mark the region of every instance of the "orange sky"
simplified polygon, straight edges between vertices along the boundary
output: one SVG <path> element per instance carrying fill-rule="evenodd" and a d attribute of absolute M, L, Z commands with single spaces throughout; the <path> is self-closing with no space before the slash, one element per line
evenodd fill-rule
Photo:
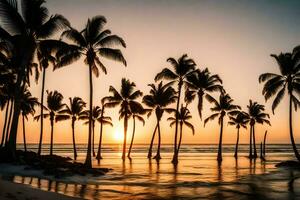
<path fill-rule="evenodd" d="M 123 51 L 128 63 L 127 69 L 118 63 L 105 61 L 108 69 L 108 75 L 101 74 L 99 78 L 94 80 L 94 101 L 99 103 L 101 97 L 107 95 L 109 84 L 119 88 L 121 78 L 126 77 L 135 82 L 138 88 L 147 94 L 149 90 L 147 84 L 152 83 L 155 75 L 164 67 L 168 66 L 166 59 L 171 56 L 177 58 L 185 53 L 195 60 L 200 68 L 208 67 L 214 73 L 218 73 L 224 81 L 224 87 L 235 100 L 235 102 L 245 108 L 250 98 L 264 104 L 264 99 L 261 94 L 262 87 L 258 82 L 258 75 L 265 72 L 278 72 L 276 64 L 269 54 L 291 51 L 294 46 L 300 44 L 300 29 L 298 24 L 300 3 L 296 1 L 255 1 L 208 1 L 199 1 L 189 0 L 185 1 L 157 0 L 149 1 L 143 0 L 105 1 L 91 0 L 87 1 L 81 0 L 48 0 L 47 5 L 52 14 L 59 13 L 67 17 L 75 28 L 81 29 L 86 22 L 87 18 L 96 15 L 104 15 L 108 20 L 107 28 L 111 28 L 112 32 L 123 37 L 128 47 Z M 64 95 L 66 104 L 69 97 L 79 96 L 88 101 L 88 68 L 80 61 L 54 72 L 49 68 L 46 80 L 46 89 L 51 90 L 56 89 Z M 272 128 L 257 126 L 257 142 L 261 141 L 265 130 L 269 130 L 268 143 L 289 143 L 287 111 L 288 106 L 286 100 L 279 106 L 275 116 L 271 115 Z M 217 122 L 210 123 L 204 128 L 198 116 L 195 101 L 190 109 L 193 115 L 193 123 L 196 128 L 196 133 L 193 137 L 190 131 L 184 131 L 183 143 L 218 143 L 219 127 Z M 55 123 L 54 142 L 59 143 L 71 143 L 70 121 Z M 146 121 L 144 128 L 141 124 L 137 125 L 136 143 L 149 143 L 155 123 L 153 116 Z M 115 128 L 105 127 L 104 142 L 109 143 L 117 142 L 113 135 L 117 130 L 121 131 L 123 127 L 121 123 L 117 121 L 117 109 L 111 109 L 106 113 L 112 116 Z M 30 120 L 27 124 L 27 139 L 29 143 L 38 143 L 39 131 L 39 123 Z M 170 128 L 165 116 L 162 122 L 162 143 L 172 143 L 174 131 Z M 76 128 L 77 143 L 85 143 L 88 128 L 79 122 Z M 236 138 L 236 132 L 234 128 L 225 126 L 224 143 L 234 143 Z M 298 142 L 300 138 L 299 114 L 297 112 L 295 122 L 295 137 Z M 46 120 L 44 142 L 49 142 L 50 136 L 50 128 L 48 120 Z M 40 97 L 41 85 L 34 85 L 30 88 L 34 96 Z M 249 133 L 243 130 L 241 134 L 241 142 L 247 144 Z M 209 104 L 204 102 L 204 117 L 209 116 Z M 96 141 L 98 140 L 99 128 L 97 125 L 96 132 Z M 18 133 L 18 142 L 22 142 L 22 136 Z M 270 101 L 266 105 L 270 112 Z M 23 130 L 20 125 L 19 133 Z M 131 133 L 131 125 L 128 132 Z"/>

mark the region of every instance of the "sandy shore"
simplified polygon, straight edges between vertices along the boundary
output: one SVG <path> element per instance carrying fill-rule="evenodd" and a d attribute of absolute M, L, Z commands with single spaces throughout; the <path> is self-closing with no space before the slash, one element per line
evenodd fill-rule
<path fill-rule="evenodd" d="M 38 189 L 31 188 L 30 186 L 6 181 L 0 180 L 0 200 L 53 200 L 57 199 L 62 200 L 79 200 L 80 198 L 69 197 L 67 196 L 52 192 L 43 191 Z"/>

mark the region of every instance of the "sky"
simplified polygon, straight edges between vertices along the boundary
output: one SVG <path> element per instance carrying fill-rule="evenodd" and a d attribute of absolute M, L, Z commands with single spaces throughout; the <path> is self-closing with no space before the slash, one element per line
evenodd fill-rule
<path fill-rule="evenodd" d="M 106 27 L 126 41 L 127 48 L 122 50 L 128 64 L 126 68 L 120 63 L 104 60 L 108 70 L 108 75 L 101 74 L 99 78 L 94 78 L 94 104 L 99 104 L 101 98 L 108 95 L 108 89 L 110 84 L 119 89 L 122 76 L 128 78 L 136 83 L 137 87 L 146 95 L 149 91 L 147 84 L 154 82 L 154 76 L 165 67 L 171 66 L 165 61 L 169 57 L 177 58 L 186 53 L 189 57 L 194 59 L 200 69 L 207 67 L 212 73 L 220 75 L 224 83 L 224 87 L 238 105 L 245 109 L 250 99 L 266 105 L 267 110 L 271 115 L 272 127 L 257 125 L 256 132 L 257 143 L 262 142 L 263 134 L 268 129 L 268 143 L 289 143 L 288 120 L 288 105 L 286 99 L 281 103 L 273 116 L 270 112 L 271 102 L 266 103 L 261 93 L 263 87 L 258 82 L 258 76 L 265 72 L 279 72 L 276 63 L 270 54 L 277 54 L 290 51 L 296 46 L 300 44 L 300 27 L 298 21 L 300 14 L 300 1 L 276 0 L 254 0 L 250 1 L 242 0 L 228 0 L 224 1 L 208 0 L 124 0 L 120 1 L 114 0 L 48 0 L 46 4 L 51 14 L 62 14 L 70 21 L 73 27 L 82 30 L 88 18 L 97 15 L 104 15 L 108 21 Z M 69 97 L 79 96 L 88 101 L 89 90 L 88 79 L 88 68 L 81 60 L 73 64 L 55 71 L 48 69 L 46 77 L 46 90 L 57 90 L 63 94 L 67 103 Z M 198 115 L 195 101 L 190 108 L 193 117 L 192 122 L 197 130 L 194 136 L 188 129 L 184 128 L 183 143 L 203 144 L 212 143 L 218 143 L 219 131 L 219 126 L 216 121 L 208 123 L 205 128 Z M 105 113 L 113 117 L 114 127 L 104 127 L 104 143 L 120 143 L 120 140 L 116 139 L 116 133 L 122 133 L 123 125 L 118 119 L 118 108 L 109 110 Z M 135 143 L 149 143 L 155 124 L 154 115 L 147 120 L 144 128 L 141 123 L 137 123 Z M 71 143 L 71 121 L 55 123 L 54 134 L 54 143 Z M 162 144 L 171 144 L 174 139 L 174 131 L 166 120 L 169 116 L 165 114 L 162 123 Z M 28 143 L 37 143 L 39 136 L 39 123 L 34 122 L 30 119 L 26 125 Z M 86 143 L 88 127 L 79 122 L 76 125 L 76 143 Z M 224 130 L 224 137 L 223 142 L 229 144 L 235 143 L 236 137 L 236 130 L 232 127 L 225 125 Z M 300 141 L 299 113 L 295 113 L 294 127 L 296 141 Z M 50 139 L 50 125 L 46 119 L 43 142 L 48 143 Z M 41 84 L 33 85 L 30 89 L 35 97 L 40 97 Z M 241 143 L 248 143 L 249 137 L 249 130 L 242 130 L 240 139 Z M 204 101 L 204 118 L 211 114 L 209 109 L 212 105 Z M 21 125 L 20 123 L 18 138 L 18 142 L 22 142 Z M 99 124 L 96 128 L 96 141 L 98 141 L 99 133 Z M 128 140 L 131 135 L 132 121 L 130 121 Z"/>

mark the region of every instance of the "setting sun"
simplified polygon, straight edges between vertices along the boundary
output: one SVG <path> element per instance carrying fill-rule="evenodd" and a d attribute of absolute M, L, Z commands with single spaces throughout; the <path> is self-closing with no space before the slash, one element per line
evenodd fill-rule
<path fill-rule="evenodd" d="M 119 142 L 123 141 L 124 135 L 123 137 L 123 133 L 118 127 L 114 132 L 114 139 Z"/>

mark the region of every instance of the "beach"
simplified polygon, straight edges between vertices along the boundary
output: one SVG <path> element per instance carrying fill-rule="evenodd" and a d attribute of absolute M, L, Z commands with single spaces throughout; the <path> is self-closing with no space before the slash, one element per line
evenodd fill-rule
<path fill-rule="evenodd" d="M 265 162 L 258 159 L 250 161 L 247 157 L 247 145 L 241 145 L 239 159 L 236 161 L 233 156 L 233 149 L 234 145 L 224 145 L 224 156 L 222 164 L 218 165 L 215 152 L 217 145 L 183 145 L 182 151 L 180 155 L 179 164 L 175 168 L 171 163 L 172 154 L 171 151 L 171 146 L 164 146 L 162 156 L 163 159 L 158 163 L 154 160 L 149 161 L 146 157 L 147 145 L 137 145 L 133 150 L 132 160 L 127 160 L 123 163 L 117 150 L 114 152 L 110 149 L 117 149 L 117 146 L 108 145 L 104 147 L 103 161 L 102 159 L 99 165 L 96 161 L 93 163 L 94 167 L 108 167 L 114 169 L 103 176 L 96 177 L 90 176 L 80 176 L 76 175 L 59 179 L 49 176 L 44 175 L 38 171 L 28 169 L 24 170 L 24 166 L 10 167 L 2 165 L 0 168 L 1 179 L 12 182 L 26 185 L 12 185 L 11 189 L 20 187 L 20 191 L 26 190 L 36 190 L 31 188 L 37 188 L 38 195 L 46 192 L 63 194 L 67 196 L 88 199 L 250 199 L 254 198 L 259 199 L 295 199 L 300 198 L 299 182 L 300 172 L 296 170 L 290 170 L 274 167 L 280 161 L 293 159 L 293 154 L 289 145 L 269 145 L 267 151 L 267 157 Z M 57 145 L 55 150 L 58 154 L 66 156 L 72 156 L 69 146 Z M 79 150 L 79 161 L 83 161 L 84 157 L 84 152 Z"/>

